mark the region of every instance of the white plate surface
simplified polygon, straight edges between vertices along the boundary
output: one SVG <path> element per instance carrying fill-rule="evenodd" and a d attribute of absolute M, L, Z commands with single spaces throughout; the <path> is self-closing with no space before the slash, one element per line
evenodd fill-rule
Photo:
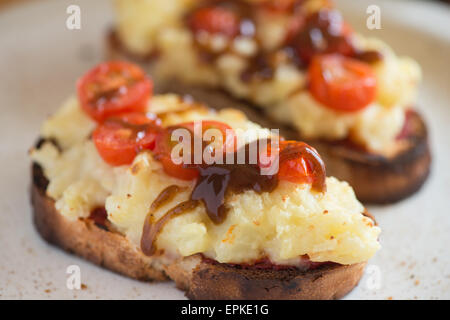
<path fill-rule="evenodd" d="M 131 280 L 100 268 L 46 244 L 37 234 L 32 224 L 28 190 L 30 183 L 28 149 L 36 138 L 40 125 L 46 117 L 57 109 L 67 96 L 73 93 L 75 81 L 84 71 L 102 59 L 105 32 L 112 22 L 113 16 L 109 1 L 41 0 L 18 5 L 0 12 L 0 147 L 0 298 L 65 299 L 181 299 L 185 296 L 170 283 L 150 284 Z M 380 286 L 374 285 L 369 274 L 365 275 L 360 284 L 347 298 L 352 299 L 439 299 L 450 298 L 450 157 L 450 7 L 425 1 L 342 1 L 336 1 L 346 17 L 357 30 L 369 36 L 379 37 L 388 42 L 399 54 L 412 56 L 422 65 L 424 76 L 418 104 L 429 125 L 434 158 L 431 177 L 420 192 L 407 200 L 395 205 L 368 208 L 376 217 L 383 231 L 381 241 L 383 247 L 369 263 L 371 272 L 380 272 Z M 367 5 L 374 3 L 381 8 L 382 30 L 369 31 L 365 26 Z M 66 9 L 69 4 L 78 4 L 81 8 L 81 30 L 70 31 L 65 27 Z M 83 290 L 69 290 L 66 286 L 68 265 L 80 265 Z"/>

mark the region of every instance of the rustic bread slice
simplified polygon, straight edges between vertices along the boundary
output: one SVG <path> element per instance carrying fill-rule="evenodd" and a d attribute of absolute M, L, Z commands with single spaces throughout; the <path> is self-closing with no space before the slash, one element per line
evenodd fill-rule
<path fill-rule="evenodd" d="M 45 191 L 48 183 L 39 166 L 34 164 L 32 170 L 31 200 L 34 214 L 34 222 L 38 231 L 45 240 L 66 250 L 101 266 L 126 276 L 145 281 L 159 281 L 172 279 L 180 289 L 186 291 L 187 298 L 196 299 L 337 299 L 342 297 L 356 286 L 363 274 L 365 262 L 351 265 L 326 264 L 313 270 L 303 271 L 294 268 L 285 270 L 241 268 L 226 264 L 212 263 L 199 254 L 174 261 L 167 260 L 160 257 L 148 257 L 138 250 L 122 235 L 97 224 L 93 220 L 87 219 L 69 220 L 57 211 L 51 198 L 47 197 Z"/>

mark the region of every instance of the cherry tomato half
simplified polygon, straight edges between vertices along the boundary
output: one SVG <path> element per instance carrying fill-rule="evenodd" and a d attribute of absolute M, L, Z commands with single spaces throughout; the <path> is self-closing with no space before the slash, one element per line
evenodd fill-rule
<path fill-rule="evenodd" d="M 157 133 L 162 130 L 158 119 L 148 117 L 142 113 L 129 113 L 113 117 L 108 119 L 99 125 L 93 133 L 92 138 L 97 149 L 104 161 L 111 165 L 116 166 L 128 164 L 132 163 L 135 157 L 140 150 L 147 149 L 154 150 Z"/>
<path fill-rule="evenodd" d="M 192 156 L 192 149 L 188 151 L 189 153 L 190 161 L 189 165 L 182 163 L 176 164 L 172 159 L 172 149 L 180 142 L 176 141 L 172 141 L 172 134 L 175 130 L 181 128 L 177 126 L 173 126 L 165 129 L 157 135 L 156 140 L 156 146 L 154 151 L 155 157 L 162 165 L 164 170 L 168 175 L 184 180 L 191 180 L 196 179 L 199 173 L 195 166 L 191 166 L 194 162 Z M 193 148 L 193 144 L 191 139 L 191 148 Z M 184 156 L 181 153 L 180 156 Z"/>
<path fill-rule="evenodd" d="M 83 110 L 94 119 L 99 122 L 103 121 L 109 117 L 120 113 L 133 111 L 142 112 L 146 110 L 147 103 L 152 93 L 153 83 L 138 66 L 127 62 L 119 61 L 112 61 L 99 64 L 88 72 L 78 80 L 77 85 L 78 96 Z"/>
<path fill-rule="evenodd" d="M 376 92 L 376 77 L 370 66 L 363 62 L 354 59 L 336 55 L 324 55 L 315 57 L 310 64 L 308 72 L 309 82 L 309 89 L 314 98 L 324 105 L 334 110 L 351 112 L 362 109 L 375 100 Z"/>
<path fill-rule="evenodd" d="M 159 132 L 163 130 L 161 126 L 161 120 L 154 115 L 149 113 L 145 114 L 145 113 L 132 112 L 128 113 L 121 114 L 115 117 L 110 118 L 110 121 L 119 120 L 136 135 L 136 140 L 139 150 L 147 149 L 150 150 L 154 150 L 156 143 L 156 137 Z"/>
<path fill-rule="evenodd" d="M 221 149 L 225 152 L 235 152 L 237 145 L 237 139 L 233 129 L 228 125 L 222 122 L 211 120 L 201 121 L 201 133 L 203 142 L 206 144 L 211 145 L 217 150 Z M 221 141 L 207 141 L 203 140 L 205 138 L 205 133 L 208 134 L 216 135 L 216 133 L 221 133 Z M 194 121 L 189 123 L 183 123 L 178 125 L 178 127 L 182 127 L 188 129 L 196 135 Z M 209 132 L 208 130 L 218 130 L 218 132 L 213 131 Z"/>
<path fill-rule="evenodd" d="M 292 44 L 301 60 L 307 65 L 316 54 L 327 54 L 336 53 L 347 56 L 353 55 L 355 51 L 353 45 L 351 36 L 353 32 L 349 25 L 343 21 L 342 17 L 337 10 L 323 9 L 307 17 L 305 22 L 294 20 L 295 23 L 288 34 L 288 41 Z"/>
<path fill-rule="evenodd" d="M 215 6 L 207 7 L 201 8 L 196 11 L 190 16 L 189 21 L 189 25 L 192 30 L 196 33 L 202 31 L 213 34 L 221 34 L 230 37 L 234 37 L 239 33 L 240 25 L 239 17 L 231 10 L 226 8 Z"/>
<path fill-rule="evenodd" d="M 277 157 L 279 161 L 278 174 L 277 172 L 278 179 L 300 184 L 306 183 L 321 186 L 326 175 L 325 172 L 325 168 L 320 157 L 315 149 L 302 142 L 285 140 L 280 140 L 278 146 L 273 151 L 270 144 L 267 145 L 267 156 Z M 259 167 L 266 168 L 270 167 L 271 163 L 263 163 L 259 162 Z"/>
<path fill-rule="evenodd" d="M 281 163 L 279 168 L 278 177 L 280 180 L 284 180 L 289 181 L 295 183 L 312 183 L 313 179 L 311 169 L 308 164 L 302 156 L 296 159 L 292 159 L 285 161 Z"/>
<path fill-rule="evenodd" d="M 221 149 L 224 152 L 234 152 L 236 149 L 236 137 L 231 127 L 224 123 L 216 121 L 201 121 L 201 132 L 196 133 L 195 123 L 193 122 L 179 124 L 168 128 L 163 132 L 160 133 L 156 139 L 156 143 L 155 154 L 158 160 L 161 162 L 166 173 L 172 176 L 185 180 L 190 180 L 195 179 L 198 175 L 198 171 L 195 167 L 194 160 L 194 134 L 201 134 L 202 146 L 201 155 L 203 158 L 203 151 L 206 146 L 211 147 L 214 152 Z M 175 130 L 181 128 L 187 129 L 189 132 L 191 150 L 188 150 L 190 159 L 190 163 L 187 165 L 182 163 L 177 165 L 171 158 L 172 150 L 179 142 L 177 141 L 172 141 L 172 134 Z M 221 141 L 203 141 L 204 134 L 210 129 L 217 129 L 222 135 Z"/>

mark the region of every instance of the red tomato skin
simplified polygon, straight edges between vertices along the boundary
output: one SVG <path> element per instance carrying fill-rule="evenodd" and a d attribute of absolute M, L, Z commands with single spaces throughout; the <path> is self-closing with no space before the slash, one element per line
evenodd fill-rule
<path fill-rule="evenodd" d="M 306 18 L 306 21 L 300 21 L 297 25 L 291 26 L 291 30 L 288 34 L 287 41 L 291 43 L 296 49 L 298 56 L 305 65 L 309 64 L 313 57 L 319 54 L 330 54 L 337 53 L 346 56 L 351 56 L 355 53 L 355 49 L 353 45 L 352 35 L 353 31 L 347 23 L 343 21 L 339 12 L 335 10 L 325 8 Z"/>
<path fill-rule="evenodd" d="M 196 33 L 202 31 L 207 32 L 213 34 L 221 34 L 230 37 L 234 37 L 239 33 L 240 25 L 239 19 L 236 14 L 232 11 L 228 9 L 219 7 L 205 7 L 197 10 L 190 16 L 189 23 L 190 28 Z"/>
<path fill-rule="evenodd" d="M 139 150 L 154 150 L 156 143 L 156 137 L 161 130 L 163 130 L 161 126 L 161 120 L 152 114 L 149 118 L 149 115 L 145 113 L 134 112 L 128 113 L 120 114 L 116 117 L 123 121 L 132 125 L 146 125 L 145 134 L 144 136 L 138 136 L 136 140 L 137 144 Z"/>
<path fill-rule="evenodd" d="M 376 77 L 370 66 L 366 63 L 349 58 L 337 55 L 324 55 L 313 58 L 308 70 L 309 86 L 309 90 L 313 97 L 326 107 L 339 111 L 348 112 L 354 112 L 363 109 L 376 99 Z M 334 77 L 333 73 L 338 75 Z"/>
<path fill-rule="evenodd" d="M 223 140 L 225 143 L 223 150 L 225 152 L 232 152 L 236 151 L 237 145 L 237 138 L 233 129 L 227 124 L 219 121 L 211 120 L 205 120 L 201 121 L 202 127 L 202 137 L 205 132 L 210 129 L 217 129 L 221 131 Z M 188 129 L 194 134 L 194 122 L 187 123 L 183 123 L 176 126 L 181 127 Z"/>
<path fill-rule="evenodd" d="M 136 143 L 127 139 L 128 138 L 122 139 L 116 128 L 107 124 L 104 124 L 97 127 L 92 136 L 94 143 L 99 154 L 105 162 L 113 166 L 118 166 L 130 164 L 132 163 L 137 154 Z"/>
<path fill-rule="evenodd" d="M 138 142 L 138 146 L 140 150 L 154 150 L 156 145 L 156 141 L 157 131 L 150 131 L 148 130 L 143 138 L 140 139 L 136 142 Z"/>
<path fill-rule="evenodd" d="M 299 184 L 306 183 L 312 183 L 313 179 L 311 175 L 310 170 L 307 163 L 303 158 L 293 160 L 289 160 L 281 164 L 279 170 L 278 175 L 278 179 L 288 181 Z"/>
<path fill-rule="evenodd" d="M 172 127 L 166 128 L 157 134 L 155 146 L 154 151 L 155 157 L 161 164 L 163 166 L 164 172 L 170 176 L 184 180 L 192 180 L 198 177 L 199 173 L 196 168 L 188 168 L 183 164 L 176 164 L 172 161 L 171 157 L 172 147 L 179 142 L 171 142 L 171 135 L 174 129 L 182 127 L 178 125 Z"/>
<path fill-rule="evenodd" d="M 153 83 L 138 66 L 124 61 L 110 61 L 98 65 L 89 71 L 80 78 L 77 83 L 77 88 L 78 96 L 82 109 L 91 117 L 99 123 L 110 117 L 125 112 L 144 112 L 147 107 L 147 103 L 152 94 L 153 88 Z M 115 89 L 114 84 L 121 81 L 130 81 L 131 84 L 122 85 Z M 130 79 L 120 78 L 123 75 L 129 76 Z M 106 87 L 104 91 L 99 86 Z M 117 73 L 123 73 L 118 76 Z"/>
<path fill-rule="evenodd" d="M 133 113 L 121 114 L 108 119 L 97 126 L 96 130 L 92 133 L 92 138 L 100 155 L 104 161 L 113 166 L 131 164 L 139 151 L 146 149 L 153 150 L 155 146 L 156 135 L 162 130 L 159 119 L 155 118 L 149 118 L 145 113 Z"/>
<path fill-rule="evenodd" d="M 199 174 L 198 170 L 194 167 L 186 167 L 186 165 L 180 164 L 175 164 L 171 159 L 171 154 L 173 145 L 179 142 L 171 142 L 171 134 L 173 130 L 180 128 L 184 128 L 188 130 L 192 133 L 192 138 L 193 138 L 195 122 L 190 122 L 186 123 L 182 123 L 172 127 L 167 128 L 156 136 L 156 145 L 154 149 L 154 153 L 156 157 L 161 163 L 165 172 L 169 175 L 184 180 L 192 180 L 197 178 Z M 206 130 L 212 128 L 220 130 L 225 138 L 225 143 L 224 152 L 226 152 L 227 148 L 233 152 L 236 150 L 236 137 L 231 127 L 224 123 L 217 121 L 202 121 L 202 136 Z M 191 146 L 193 149 L 193 141 L 191 141 Z M 193 157 L 190 158 L 193 162 Z"/>
<path fill-rule="evenodd" d="M 170 155 L 171 149 L 172 149 L 171 142 L 171 128 L 170 127 L 166 128 L 165 128 L 158 133 L 156 137 L 154 152 L 157 158 L 162 158 L 163 156 Z"/>
<path fill-rule="evenodd" d="M 176 164 L 171 160 L 170 155 L 159 156 L 158 159 L 162 165 L 165 173 L 176 178 L 183 180 L 189 181 L 197 178 L 199 174 L 199 171 L 195 168 L 187 168 L 182 165 L 184 164 Z"/>
<path fill-rule="evenodd" d="M 314 176 L 309 164 L 304 157 L 297 157 L 299 158 L 291 159 L 279 163 L 279 166 L 277 176 L 279 180 L 287 181 L 299 184 L 307 183 L 308 185 L 314 181 Z M 278 145 L 275 150 L 274 156 L 280 158 L 280 153 L 286 148 L 290 145 L 300 143 L 296 141 L 284 140 L 280 140 Z M 258 161 L 258 165 L 262 168 L 267 168 L 271 166 L 271 163 L 264 164 Z M 267 156 L 271 156 L 273 152 L 269 143 L 267 146 Z"/>

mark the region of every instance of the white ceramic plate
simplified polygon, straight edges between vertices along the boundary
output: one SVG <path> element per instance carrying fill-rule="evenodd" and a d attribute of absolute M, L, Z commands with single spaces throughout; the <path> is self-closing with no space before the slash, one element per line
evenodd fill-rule
<path fill-rule="evenodd" d="M 0 298 L 101 299 L 179 299 L 185 296 L 170 283 L 150 284 L 128 279 L 93 265 L 47 244 L 38 236 L 32 224 L 28 190 L 30 183 L 28 149 L 36 139 L 40 125 L 47 115 L 55 111 L 66 97 L 73 93 L 75 81 L 83 72 L 102 59 L 105 32 L 112 22 L 113 16 L 109 1 L 48 1 L 40 0 L 14 6 L 0 12 L 0 95 L 1 99 L 0 128 Z M 424 77 L 418 104 L 428 122 L 434 156 L 432 174 L 425 186 L 418 194 L 396 205 L 368 208 L 376 217 L 383 230 L 381 240 L 383 248 L 369 263 L 372 277 L 367 273 L 359 285 L 347 298 L 354 299 L 421 299 L 450 298 L 450 204 L 450 105 L 450 7 L 431 2 L 403 1 L 337 1 L 345 16 L 357 30 L 367 35 L 383 38 L 398 52 L 415 58 L 423 67 Z M 365 27 L 367 5 L 374 3 L 380 6 L 382 29 L 371 31 Z M 70 31 L 66 27 L 66 7 L 72 3 L 81 6 L 81 30 Z M 68 265 L 78 265 L 81 269 L 83 290 L 69 290 L 66 286 Z M 371 280 L 379 272 L 379 285 Z"/>

